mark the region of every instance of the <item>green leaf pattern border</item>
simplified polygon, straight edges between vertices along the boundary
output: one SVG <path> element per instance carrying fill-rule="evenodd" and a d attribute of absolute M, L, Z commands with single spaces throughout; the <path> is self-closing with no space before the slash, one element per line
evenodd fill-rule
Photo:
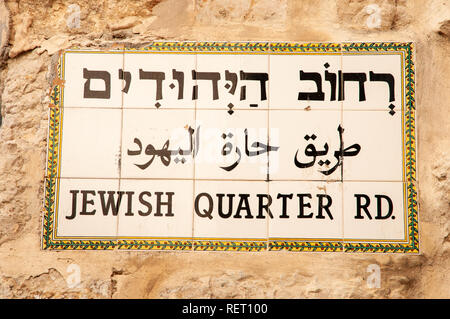
<path fill-rule="evenodd" d="M 42 224 L 42 249 L 67 250 L 110 250 L 114 249 L 127 250 L 172 250 L 217 251 L 262 251 L 267 249 L 271 251 L 285 250 L 291 251 L 335 252 L 396 253 L 419 253 L 417 182 L 416 177 L 416 146 L 415 123 L 415 76 L 413 54 L 414 47 L 412 42 L 336 43 L 252 42 L 181 42 L 161 41 L 151 43 L 142 48 L 123 48 L 127 52 L 133 51 L 184 52 L 217 52 L 224 53 L 228 52 L 251 53 L 299 53 L 318 52 L 327 53 L 403 51 L 405 59 L 405 95 L 406 107 L 404 111 L 405 157 L 405 169 L 407 197 L 407 217 L 408 243 L 362 243 L 327 241 L 271 241 L 267 242 L 257 241 L 243 241 L 178 240 L 132 239 L 100 240 L 65 240 L 55 239 L 55 232 L 54 228 L 56 204 L 56 188 L 59 165 L 58 157 L 60 145 L 59 141 L 61 125 L 61 92 L 64 86 L 64 82 L 61 78 L 61 71 L 62 53 L 57 66 L 58 77 L 50 91 L 48 143 L 43 217 Z"/>

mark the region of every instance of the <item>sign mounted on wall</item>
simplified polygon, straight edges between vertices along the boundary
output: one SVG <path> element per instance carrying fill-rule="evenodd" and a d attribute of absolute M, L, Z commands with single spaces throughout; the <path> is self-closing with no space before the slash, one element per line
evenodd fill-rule
<path fill-rule="evenodd" d="M 141 49 L 121 47 L 105 51 L 73 49 L 61 52 L 49 110 L 48 162 L 45 184 L 42 248 L 47 249 L 135 249 L 241 251 L 396 252 L 419 253 L 417 200 L 413 45 L 409 43 L 280 43 L 155 42 Z"/>

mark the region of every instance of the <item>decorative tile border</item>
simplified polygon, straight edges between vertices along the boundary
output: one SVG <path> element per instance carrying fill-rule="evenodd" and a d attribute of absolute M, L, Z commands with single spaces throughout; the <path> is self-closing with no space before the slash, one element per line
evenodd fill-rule
<path fill-rule="evenodd" d="M 379 243 L 328 241 L 290 241 L 284 240 L 270 241 L 233 241 L 185 240 L 127 239 L 107 239 L 91 240 L 75 239 L 69 240 L 57 238 L 54 227 L 57 201 L 61 130 L 63 111 L 61 103 L 61 94 L 64 87 L 62 72 L 63 55 L 60 56 L 57 67 L 58 76 L 54 81 L 50 93 L 48 145 L 47 156 L 47 170 L 45 180 L 45 190 L 42 233 L 42 249 L 71 250 L 94 250 L 98 249 L 107 250 L 117 249 L 126 250 L 181 250 L 216 251 L 260 251 L 264 250 L 275 251 L 283 250 L 290 251 L 348 252 L 418 253 L 419 249 L 416 174 L 415 106 L 415 78 L 412 43 L 393 43 L 389 42 L 369 43 L 281 43 L 256 42 L 154 42 L 140 49 L 125 48 L 123 52 L 186 52 L 196 53 L 207 52 L 232 53 L 259 52 L 267 54 L 318 53 L 331 53 L 342 54 L 348 52 L 386 52 L 391 51 L 404 53 L 405 102 L 406 108 L 403 113 L 404 131 L 404 166 L 406 180 L 407 200 L 407 217 L 408 243 Z"/>
<path fill-rule="evenodd" d="M 194 238 L 193 245 L 193 250 L 198 251 L 245 251 L 250 252 L 259 251 L 263 251 L 267 249 L 267 245 L 265 241 L 237 241 L 221 240 L 223 241 L 195 240 Z"/>
<path fill-rule="evenodd" d="M 408 243 L 403 244 L 383 243 L 344 243 L 344 248 L 346 252 L 352 252 L 413 253 L 419 253 L 418 217 L 418 213 L 416 169 L 416 148 L 415 125 L 415 72 L 413 58 L 413 43 L 399 43 L 381 42 L 379 43 L 344 43 L 342 47 L 343 52 L 378 52 L 387 51 L 404 52 L 405 71 L 405 100 L 406 108 L 403 115 L 404 129 L 404 167 L 406 179 L 407 199 L 407 217 Z"/>
<path fill-rule="evenodd" d="M 129 240 L 119 239 L 117 242 L 117 248 L 124 250 L 192 250 L 192 242 L 188 240 L 183 241 L 175 240 Z"/>

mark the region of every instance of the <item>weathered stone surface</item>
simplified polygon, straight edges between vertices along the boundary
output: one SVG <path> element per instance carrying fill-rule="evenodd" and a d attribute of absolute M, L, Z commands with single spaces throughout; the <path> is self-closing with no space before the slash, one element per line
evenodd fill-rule
<path fill-rule="evenodd" d="M 448 38 L 450 37 L 450 20 L 446 20 L 446 21 L 441 22 L 439 26 L 438 32 L 439 34 Z"/>
<path fill-rule="evenodd" d="M 6 51 L 10 36 L 10 14 L 3 0 L 0 3 L 0 59 L 3 61 L 7 55 Z"/>
<path fill-rule="evenodd" d="M 450 297 L 450 208 L 450 153 L 448 102 L 450 98 L 450 78 L 449 1 L 442 0 L 384 1 L 346 1 L 244 0 L 240 1 L 184 0 L 149 0 L 123 1 L 115 0 L 77 1 L 78 8 L 63 0 L 43 1 L 5 1 L 8 12 L 0 5 L 0 23 L 5 26 L 9 18 L 10 36 L 1 36 L 1 47 L 10 50 L 0 74 L 1 109 L 0 146 L 0 298 L 87 298 L 145 297 L 154 298 L 230 298 L 247 297 L 276 298 L 367 297 L 371 298 Z M 421 254 L 412 256 L 376 254 L 242 253 L 111 252 L 40 251 L 41 218 L 46 149 L 48 93 L 53 76 L 51 65 L 58 50 L 71 46 L 98 48 L 120 43 L 139 46 L 156 39 L 185 40 L 360 41 L 414 41 L 416 45 L 416 88 L 418 140 L 418 158 Z M 377 263 L 381 269 L 381 288 L 367 288 L 367 267 Z M 67 282 L 71 277 L 70 264 L 80 268 L 81 286 L 70 288 Z M 375 3 L 381 10 L 379 26 L 372 19 L 367 6 Z"/>

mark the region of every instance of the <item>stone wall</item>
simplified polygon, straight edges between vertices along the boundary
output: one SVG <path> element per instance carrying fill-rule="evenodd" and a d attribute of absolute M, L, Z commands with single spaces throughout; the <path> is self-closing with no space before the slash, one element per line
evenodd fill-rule
<path fill-rule="evenodd" d="M 0 1 L 1 111 L 0 148 L 0 298 L 131 298 L 249 298 L 295 298 L 366 297 L 373 298 L 450 297 L 450 185 L 448 178 L 450 171 L 450 118 L 448 113 L 450 94 L 450 0 L 134 0 L 70 0 L 14 1 Z M 97 48 L 124 42 L 128 44 L 140 45 L 160 39 L 166 40 L 271 41 L 414 41 L 416 46 L 416 77 L 420 241 L 421 255 L 263 252 L 258 253 L 204 252 L 42 251 L 40 246 L 46 147 L 48 95 L 53 76 L 51 69 L 58 50 L 74 46 Z M 381 288 L 369 288 L 367 266 L 376 263 L 381 267 Z M 81 285 L 71 288 L 70 279 L 76 269 L 81 270 Z"/>

